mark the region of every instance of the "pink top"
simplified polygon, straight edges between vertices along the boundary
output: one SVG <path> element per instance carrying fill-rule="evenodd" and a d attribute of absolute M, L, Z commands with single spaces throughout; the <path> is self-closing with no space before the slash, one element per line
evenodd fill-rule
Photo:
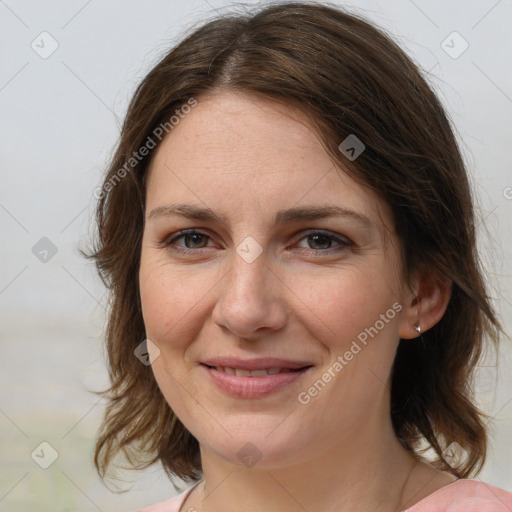
<path fill-rule="evenodd" d="M 464 479 L 459 479 L 447 485 L 436 491 L 403 512 L 512 512 L 512 493 L 480 481 Z M 178 512 L 186 497 L 199 482 L 177 496 L 163 502 L 144 509 L 138 512 Z M 185 510 L 181 512 L 189 512 Z"/>

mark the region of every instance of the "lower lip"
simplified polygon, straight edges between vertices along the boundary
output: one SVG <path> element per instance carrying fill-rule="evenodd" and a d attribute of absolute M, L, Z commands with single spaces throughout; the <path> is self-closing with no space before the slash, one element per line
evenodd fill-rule
<path fill-rule="evenodd" d="M 247 398 L 257 398 L 279 391 L 294 382 L 307 372 L 312 367 L 308 367 L 295 371 L 257 377 L 232 375 L 201 364 L 200 366 L 208 373 L 210 377 L 219 389 L 232 396 Z"/>

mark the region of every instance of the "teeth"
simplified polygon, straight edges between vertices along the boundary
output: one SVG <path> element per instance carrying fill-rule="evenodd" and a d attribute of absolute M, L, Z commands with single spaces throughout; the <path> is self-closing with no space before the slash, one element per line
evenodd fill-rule
<path fill-rule="evenodd" d="M 268 371 L 265 369 L 261 369 L 263 370 L 254 370 L 250 372 L 251 377 L 252 376 L 256 376 L 256 377 L 268 375 Z"/>
<path fill-rule="evenodd" d="M 256 370 L 249 370 L 234 368 L 217 366 L 215 369 L 220 372 L 223 372 L 230 375 L 260 377 L 268 375 L 275 375 L 279 373 L 287 373 L 293 370 L 286 368 L 272 368 Z"/>

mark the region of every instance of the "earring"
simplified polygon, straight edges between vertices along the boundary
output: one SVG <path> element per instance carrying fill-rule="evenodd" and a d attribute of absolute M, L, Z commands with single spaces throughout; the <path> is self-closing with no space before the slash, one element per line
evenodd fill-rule
<path fill-rule="evenodd" d="M 418 323 L 418 325 L 415 325 L 413 326 L 416 331 L 421 334 L 421 327 Z"/>

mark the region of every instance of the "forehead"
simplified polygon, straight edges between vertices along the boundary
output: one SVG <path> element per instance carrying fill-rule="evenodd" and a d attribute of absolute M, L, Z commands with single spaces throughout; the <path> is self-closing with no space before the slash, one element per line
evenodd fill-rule
<path fill-rule="evenodd" d="M 356 183 L 339 165 L 335 164 L 324 148 L 316 132 L 308 123 L 306 118 L 295 108 L 251 95 L 229 92 L 200 97 L 196 106 L 176 124 L 157 149 L 152 162 L 147 187 L 147 210 L 168 203 L 191 201 L 202 204 L 227 217 L 235 213 L 240 218 L 244 211 L 271 219 L 276 211 L 306 204 L 335 204 L 358 211 L 378 224 L 392 224 L 389 206 L 372 191 Z"/>

